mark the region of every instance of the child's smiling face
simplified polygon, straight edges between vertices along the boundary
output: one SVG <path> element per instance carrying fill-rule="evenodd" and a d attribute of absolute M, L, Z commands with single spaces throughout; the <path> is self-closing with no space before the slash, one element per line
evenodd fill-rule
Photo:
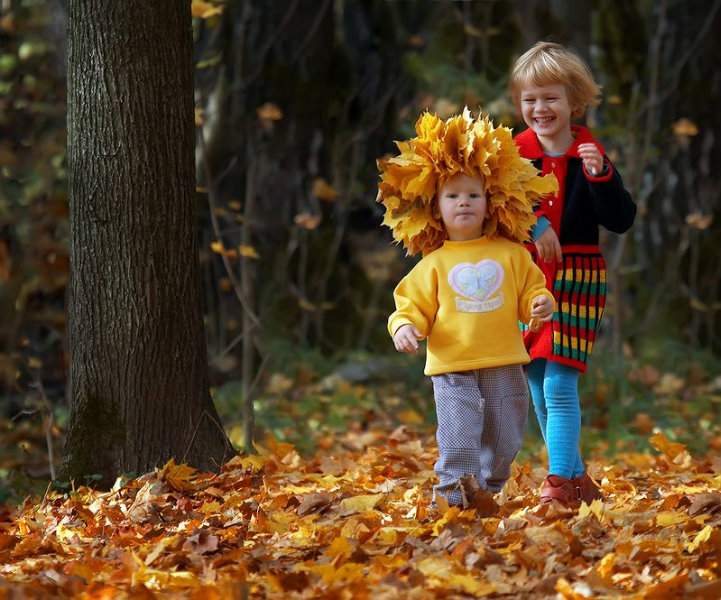
<path fill-rule="evenodd" d="M 483 228 L 486 215 L 487 201 L 483 186 L 483 179 L 479 176 L 470 177 L 459 172 L 439 187 L 437 197 L 436 217 L 441 219 L 451 241 L 464 241 L 478 238 L 483 235 Z"/>
<path fill-rule="evenodd" d="M 549 84 L 538 86 L 529 82 L 521 89 L 520 100 L 522 115 L 525 122 L 539 137 L 551 140 L 558 139 L 570 135 L 572 107 L 566 87 L 562 84 Z"/>

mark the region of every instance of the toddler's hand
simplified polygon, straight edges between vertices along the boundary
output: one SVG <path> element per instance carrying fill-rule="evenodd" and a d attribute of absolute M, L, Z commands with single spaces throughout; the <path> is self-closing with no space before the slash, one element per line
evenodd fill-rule
<path fill-rule="evenodd" d="M 557 234 L 550 225 L 539 237 L 536 241 L 535 244 L 539 258 L 544 262 L 548 263 L 553 261 L 554 259 L 559 263 L 562 259 L 562 255 L 561 246 Z"/>
<path fill-rule="evenodd" d="M 422 334 L 413 325 L 405 324 L 398 328 L 393 336 L 394 345 L 397 351 L 407 353 L 414 354 L 418 354 L 418 340 L 423 338 Z"/>
<path fill-rule="evenodd" d="M 591 143 L 583 143 L 578 146 L 579 155 L 582 159 L 587 172 L 594 176 L 598 176 L 603 170 L 604 166 L 603 157 L 595 144 Z"/>
<path fill-rule="evenodd" d="M 552 317 L 554 308 L 554 303 L 550 296 L 545 294 L 541 294 L 533 298 L 532 302 L 531 319 L 537 319 L 543 322 L 550 321 Z"/>

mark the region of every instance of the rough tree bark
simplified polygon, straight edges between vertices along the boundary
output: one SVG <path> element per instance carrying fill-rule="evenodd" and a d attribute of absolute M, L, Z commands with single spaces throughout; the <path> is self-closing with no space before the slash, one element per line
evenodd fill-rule
<path fill-rule="evenodd" d="M 233 453 L 209 395 L 205 341 L 202 321 L 196 235 L 194 153 L 192 40 L 189 0 L 140 1 L 70 0 L 68 39 L 68 152 L 71 240 L 71 280 L 69 290 L 70 401 L 72 410 L 59 479 L 83 481 L 84 476 L 100 474 L 99 486 L 110 486 L 118 475 L 131 472 L 140 474 L 172 458 L 202 469 L 214 469 Z"/>

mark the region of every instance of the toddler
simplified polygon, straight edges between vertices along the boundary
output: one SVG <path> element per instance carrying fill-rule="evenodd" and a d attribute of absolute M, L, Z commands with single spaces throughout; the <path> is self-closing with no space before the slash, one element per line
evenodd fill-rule
<path fill-rule="evenodd" d="M 522 244 L 533 221 L 533 204 L 558 188 L 554 176 L 541 177 L 530 162 L 520 157 L 509 129 L 494 126 L 487 117 L 472 118 L 467 107 L 462 114 L 443 121 L 426 111 L 416 123 L 417 137 L 397 144 L 401 155 L 378 162 L 382 174 L 378 197 L 385 207 L 384 224 L 392 228 L 394 239 L 404 245 L 410 254 L 423 253 L 423 257 L 394 290 L 396 309 L 389 317 L 388 327 L 397 351 L 416 354 L 421 339 L 427 339 L 425 373 L 432 378 L 436 406 L 439 458 L 434 468 L 440 481 L 434 488 L 434 499 L 442 494 L 452 506 L 463 503 L 458 481 L 466 474 L 474 475 L 481 488 L 498 493 L 510 476 L 510 465 L 521 446 L 528 412 L 528 390 L 521 366 L 529 361 L 518 322 L 550 320 L 555 304 L 541 273 Z"/>

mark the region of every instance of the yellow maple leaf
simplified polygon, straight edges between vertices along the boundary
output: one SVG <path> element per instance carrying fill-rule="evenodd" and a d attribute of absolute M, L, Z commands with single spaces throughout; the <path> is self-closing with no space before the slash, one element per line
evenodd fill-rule
<path fill-rule="evenodd" d="M 599 574 L 604 581 L 608 583 L 612 581 L 612 577 L 614 567 L 616 563 L 616 554 L 612 552 L 607 554 L 600 560 L 596 569 Z"/>
<path fill-rule="evenodd" d="M 207 502 L 204 502 L 200 509 L 199 509 L 201 513 L 208 515 L 219 513 L 221 509 L 221 504 L 217 501 L 211 501 Z"/>
<path fill-rule="evenodd" d="M 341 194 L 323 178 L 316 178 L 313 182 L 312 188 L 313 194 L 321 200 L 329 202 L 335 201 Z"/>
<path fill-rule="evenodd" d="M 435 499 L 441 511 L 444 506 L 448 507 L 443 515 L 433 526 L 433 535 L 438 537 L 447 524 L 456 522 L 461 509 L 457 506 L 449 507 L 447 500 L 444 497 L 440 496 Z"/>
<path fill-rule="evenodd" d="M 249 469 L 253 472 L 257 472 L 263 469 L 268 459 L 266 457 L 252 454 L 240 458 L 240 462 L 241 466 L 245 469 Z"/>
<path fill-rule="evenodd" d="M 472 576 L 464 574 L 458 574 L 454 573 L 443 582 L 453 587 L 462 589 L 467 594 L 469 594 L 475 598 L 485 597 L 500 591 L 494 582 L 482 581 Z"/>
<path fill-rule="evenodd" d="M 298 304 L 301 309 L 310 312 L 315 312 L 319 309 L 317 306 L 306 299 L 302 297 L 298 299 Z"/>
<path fill-rule="evenodd" d="M 397 414 L 397 417 L 401 423 L 412 425 L 422 425 L 425 421 L 422 415 L 412 409 L 407 409 Z"/>
<path fill-rule="evenodd" d="M 284 442 L 279 442 L 272 434 L 268 434 L 265 439 L 264 442 L 270 452 L 279 459 L 282 459 L 296 448 L 292 444 Z"/>
<path fill-rule="evenodd" d="M 319 565 L 312 565 L 309 570 L 321 576 L 326 585 L 336 582 L 341 582 L 345 584 L 358 582 L 363 580 L 364 576 L 365 565 L 356 563 L 346 563 L 336 568 L 333 564 Z"/>
<path fill-rule="evenodd" d="M 680 443 L 670 441 L 663 432 L 659 432 L 650 437 L 649 440 L 656 450 L 657 450 L 672 460 L 674 460 L 682 453 L 686 452 L 686 446 Z"/>
<path fill-rule="evenodd" d="M 699 211 L 695 211 L 685 216 L 685 222 L 692 227 L 701 230 L 707 229 L 713 221 L 713 214 L 704 214 Z"/>
<path fill-rule="evenodd" d="M 312 230 L 318 227 L 321 221 L 321 215 L 313 215 L 308 212 L 304 212 L 298 214 L 294 216 L 294 223 L 303 229 Z"/>
<path fill-rule="evenodd" d="M 333 557 L 347 557 L 355 551 L 355 546 L 351 543 L 347 537 L 336 537 L 333 541 L 327 548 L 324 553 L 325 555 Z"/>
<path fill-rule="evenodd" d="M 687 548 L 688 552 L 692 553 L 696 551 L 702 544 L 709 541 L 714 530 L 712 526 L 706 525 L 694 538 L 688 545 Z"/>
<path fill-rule="evenodd" d="M 259 260 L 260 256 L 254 247 L 249 245 L 239 245 L 238 250 L 239 254 L 242 256 Z"/>
<path fill-rule="evenodd" d="M 673 511 L 664 511 L 658 513 L 655 518 L 657 526 L 663 527 L 667 527 L 676 525 L 687 521 L 689 517 L 684 513 Z"/>
<path fill-rule="evenodd" d="M 385 496 L 385 494 L 379 493 L 380 494 L 363 495 L 359 495 L 343 499 L 340 503 L 341 514 L 345 516 L 356 513 L 364 513 L 373 510 L 376 506 Z"/>
<path fill-rule="evenodd" d="M 213 252 L 217 253 L 230 258 L 233 258 L 237 256 L 237 251 L 233 249 L 226 249 L 224 246 L 222 241 L 216 241 L 210 243 L 210 247 Z"/>
<path fill-rule="evenodd" d="M 193 17 L 206 19 L 216 15 L 222 14 L 223 10 L 223 6 L 215 6 L 209 2 L 202 0 L 192 0 L 191 7 L 191 13 Z"/>
<path fill-rule="evenodd" d="M 452 563 L 446 558 L 442 556 L 432 556 L 420 560 L 415 567 L 422 573 L 427 576 L 433 576 L 445 580 L 453 574 Z"/>
<path fill-rule="evenodd" d="M 276 105 L 270 102 L 266 102 L 256 110 L 258 117 L 263 120 L 274 121 L 278 121 L 283 118 L 283 114 L 281 109 Z"/>
<path fill-rule="evenodd" d="M 174 490 L 182 492 L 191 492 L 195 490 L 196 486 L 192 480 L 196 477 L 197 470 L 185 464 L 176 465 L 173 457 L 158 471 L 158 472 L 158 478 L 166 482 Z"/>

